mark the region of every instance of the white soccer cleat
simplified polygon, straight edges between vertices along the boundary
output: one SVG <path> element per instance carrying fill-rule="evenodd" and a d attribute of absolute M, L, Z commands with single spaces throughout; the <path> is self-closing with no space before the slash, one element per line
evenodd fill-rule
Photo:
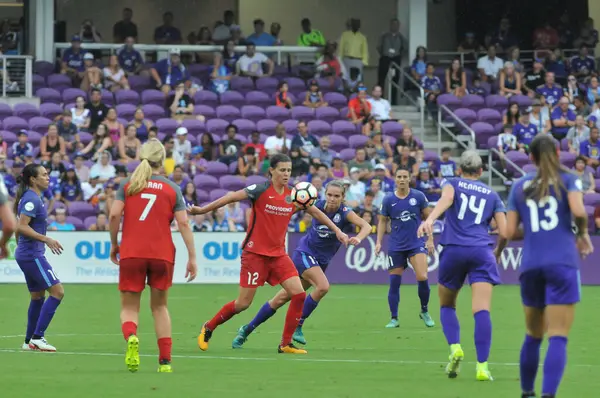
<path fill-rule="evenodd" d="M 32 349 L 29 344 L 30 343 L 23 343 L 21 348 L 22 348 L 23 351 L 32 351 Z"/>
<path fill-rule="evenodd" d="M 56 348 L 47 342 L 45 338 L 43 337 L 39 339 L 31 339 L 29 345 L 29 347 L 33 350 L 38 350 L 44 352 L 56 352 Z"/>

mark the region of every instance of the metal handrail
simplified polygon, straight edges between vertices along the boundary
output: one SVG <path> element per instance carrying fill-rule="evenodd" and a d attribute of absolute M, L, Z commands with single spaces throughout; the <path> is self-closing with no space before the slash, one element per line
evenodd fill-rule
<path fill-rule="evenodd" d="M 438 109 L 438 121 L 437 125 L 438 129 L 438 155 L 441 155 L 441 141 L 442 143 L 441 135 L 442 129 L 447 133 L 465 149 L 475 149 L 475 132 L 454 113 L 445 105 L 441 105 Z M 471 137 L 470 144 L 468 145 L 464 144 L 461 140 L 458 139 L 458 135 L 454 134 L 448 127 L 444 125 L 442 118 L 442 114 L 443 112 L 447 113 L 451 118 L 468 132 Z"/>
<path fill-rule="evenodd" d="M 506 181 L 509 179 L 507 177 L 495 168 L 493 166 L 493 154 L 497 154 L 500 158 L 501 153 L 495 148 L 489 148 L 488 165 L 488 171 L 489 169 L 488 178 L 488 182 L 491 187 L 492 181 L 492 173 L 499 177 L 504 181 Z M 504 161 L 509 164 L 519 172 L 523 175 L 526 175 L 525 171 L 511 160 L 504 155 Z"/>
<path fill-rule="evenodd" d="M 0 55 L 0 71 L 2 84 L 2 88 L 0 88 L 0 94 L 3 98 L 7 96 L 7 83 L 10 79 L 10 72 L 9 68 L 11 60 L 19 60 L 24 62 L 22 73 L 23 79 L 22 84 L 23 90 L 18 91 L 23 93 L 26 98 L 31 98 L 33 93 L 32 77 L 33 75 L 33 57 L 29 55 Z"/>
<path fill-rule="evenodd" d="M 451 63 L 453 59 L 458 58 L 460 59 L 462 65 L 469 64 L 475 64 L 478 62 L 470 60 L 465 61 L 465 56 L 474 53 L 472 52 L 460 52 L 456 51 L 452 52 L 442 51 L 428 51 L 427 54 L 429 56 L 440 57 L 448 57 L 448 59 L 442 59 L 437 61 L 437 63 L 442 64 Z M 520 50 L 520 62 L 530 62 L 534 60 L 534 56 L 535 52 L 541 50 Z M 562 51 L 566 58 L 576 55 L 579 51 L 579 49 L 563 49 Z M 479 56 L 484 56 L 486 53 L 486 51 L 474 51 Z M 590 50 L 590 54 L 593 55 L 593 51 Z M 569 54 L 575 54 L 573 55 L 567 55 Z"/>
<path fill-rule="evenodd" d="M 419 109 L 420 117 L 420 138 L 424 139 L 425 104 L 425 91 L 417 81 L 400 66 L 396 62 L 391 62 L 388 72 L 387 79 L 387 88 L 388 98 L 392 99 L 392 86 L 396 88 L 401 93 L 414 105 Z M 415 86 L 419 91 L 419 97 L 417 102 L 404 91 L 404 81 L 407 80 Z M 400 75 L 399 83 L 396 83 L 393 79 L 394 73 L 399 73 Z"/>

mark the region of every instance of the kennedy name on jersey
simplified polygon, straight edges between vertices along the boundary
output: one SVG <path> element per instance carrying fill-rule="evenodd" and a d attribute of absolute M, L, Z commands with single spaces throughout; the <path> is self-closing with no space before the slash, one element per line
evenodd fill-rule
<path fill-rule="evenodd" d="M 459 187 L 465 189 L 474 191 L 486 194 L 490 194 L 492 191 L 488 188 L 484 186 L 476 184 L 468 183 L 464 181 L 459 181 L 458 184 Z"/>
<path fill-rule="evenodd" d="M 291 207 L 284 207 L 276 206 L 269 204 L 265 204 L 265 212 L 267 213 L 276 215 L 281 216 L 288 216 L 294 209 Z"/>

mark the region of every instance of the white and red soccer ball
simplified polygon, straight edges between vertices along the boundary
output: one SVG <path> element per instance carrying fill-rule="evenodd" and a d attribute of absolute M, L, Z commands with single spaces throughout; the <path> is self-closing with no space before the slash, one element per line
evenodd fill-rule
<path fill-rule="evenodd" d="M 291 197 L 292 201 L 296 204 L 301 208 L 307 208 L 311 206 L 315 203 L 318 198 L 318 192 L 316 188 L 311 183 L 307 182 L 301 182 L 292 187 Z"/>

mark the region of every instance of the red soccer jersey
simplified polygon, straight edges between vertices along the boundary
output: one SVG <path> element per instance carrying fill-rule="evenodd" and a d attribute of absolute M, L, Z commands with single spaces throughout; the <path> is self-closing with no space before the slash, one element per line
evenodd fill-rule
<path fill-rule="evenodd" d="M 186 206 L 179 186 L 164 177 L 154 175 L 146 187 L 138 194 L 131 196 L 125 195 L 129 184 L 129 179 L 124 181 L 117 192 L 116 198 L 125 202 L 120 250 L 120 259 L 133 258 L 157 259 L 174 263 L 175 257 L 175 249 L 172 239 L 170 227 L 176 211 L 185 210 Z"/>
<path fill-rule="evenodd" d="M 242 247 L 246 251 L 266 256 L 275 257 L 286 255 L 285 242 L 289 222 L 296 209 L 291 199 L 291 190 L 286 186 L 282 194 L 278 194 L 269 181 L 264 183 L 248 186 L 245 190 L 249 198 L 252 202 L 252 211 L 248 231 Z"/>

